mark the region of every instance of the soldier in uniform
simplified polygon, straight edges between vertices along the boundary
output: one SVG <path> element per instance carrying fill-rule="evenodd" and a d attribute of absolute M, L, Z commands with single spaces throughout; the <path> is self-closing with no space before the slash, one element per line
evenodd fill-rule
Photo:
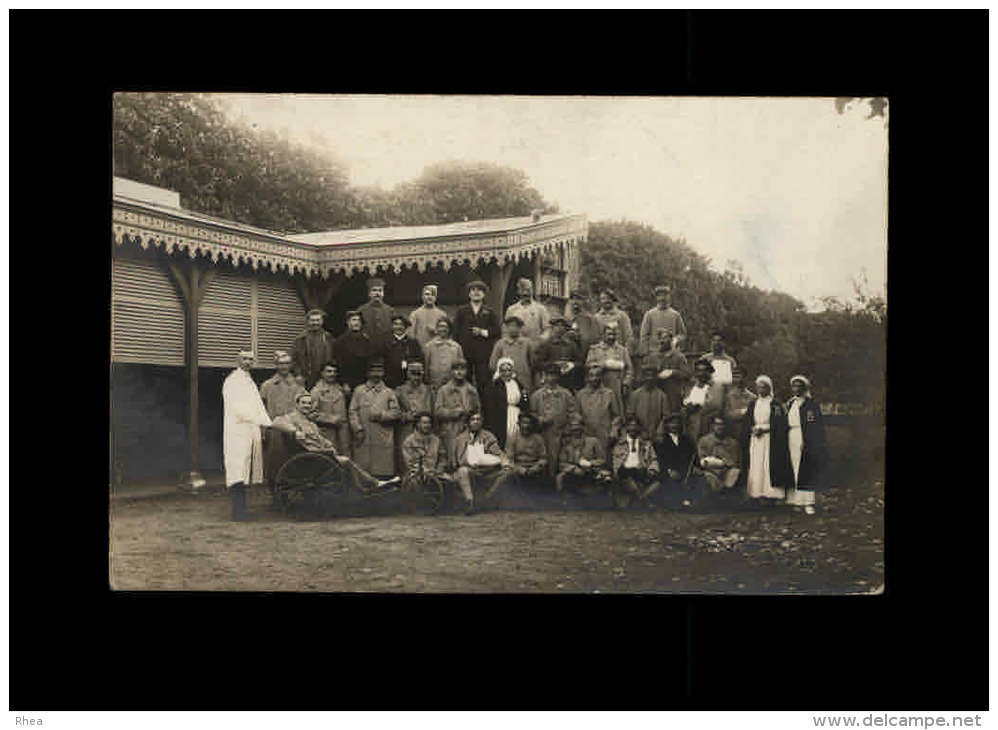
<path fill-rule="evenodd" d="M 587 384 L 575 394 L 586 432 L 595 437 L 606 452 L 619 434 L 624 413 L 619 397 L 609 388 L 603 384 L 603 373 L 601 365 L 594 365 L 587 368 Z"/>
<path fill-rule="evenodd" d="M 603 341 L 595 344 L 591 347 L 586 360 L 586 366 L 601 365 L 603 372 L 603 381 L 605 385 L 614 391 L 621 403 L 626 402 L 626 392 L 630 389 L 633 379 L 633 368 L 630 356 L 625 346 L 617 341 L 618 327 L 613 324 L 609 324 L 604 327 L 603 334 Z"/>
<path fill-rule="evenodd" d="M 292 358 L 286 351 L 276 351 L 275 356 L 275 362 L 277 373 L 260 385 L 260 394 L 270 419 L 295 411 L 295 397 L 305 390 L 295 377 L 291 374 Z"/>
<path fill-rule="evenodd" d="M 605 288 L 599 292 L 600 309 L 593 315 L 602 332 L 602 330 L 609 325 L 617 325 L 618 338 L 622 345 L 630 352 L 634 347 L 634 338 L 632 326 L 628 315 L 618 305 L 619 300 L 615 292 L 609 288 Z"/>
<path fill-rule="evenodd" d="M 709 361 L 702 359 L 694 363 L 694 381 L 687 389 L 682 401 L 681 410 L 683 414 L 686 432 L 695 443 L 710 430 L 711 418 L 723 412 L 725 387 L 712 381 L 713 367 Z"/>
<path fill-rule="evenodd" d="M 446 469 L 446 456 L 439 437 L 433 433 L 433 417 L 429 411 L 419 411 L 413 415 L 415 430 L 407 435 L 402 444 L 402 454 L 405 473 L 410 478 L 417 476 L 422 469 L 423 475 L 443 477 Z"/>
<path fill-rule="evenodd" d="M 466 380 L 467 372 L 467 363 L 462 359 L 452 363 L 452 378 L 442 386 L 434 395 L 434 415 L 438 425 L 438 429 L 447 459 L 448 469 L 452 471 L 458 466 L 455 450 L 456 437 L 464 429 L 468 413 L 481 412 L 481 401 L 475 388 Z"/>
<path fill-rule="evenodd" d="M 629 506 L 632 496 L 644 499 L 658 489 L 659 466 L 654 448 L 649 440 L 641 435 L 641 426 L 636 416 L 632 415 L 625 419 L 625 432 L 613 447 L 611 459 L 614 479 L 614 507 L 620 510 Z"/>
<path fill-rule="evenodd" d="M 359 311 L 353 310 L 347 312 L 345 319 L 348 328 L 335 342 L 335 347 L 340 365 L 340 374 L 343 381 L 352 390 L 364 382 L 366 378 L 368 361 L 375 356 L 384 353 L 370 339 L 363 331 L 364 317 Z"/>
<path fill-rule="evenodd" d="M 671 307 L 671 290 L 668 285 L 662 284 L 654 288 L 657 305 L 645 312 L 639 331 L 639 353 L 643 356 L 658 348 L 657 333 L 663 327 L 675 334 L 675 341 L 671 344 L 678 347 L 686 340 L 686 327 L 679 312 Z"/>
<path fill-rule="evenodd" d="M 367 286 L 369 301 L 358 308 L 363 318 L 363 331 L 375 346 L 382 349 L 386 347 L 390 341 L 392 336 L 391 320 L 395 313 L 393 307 L 384 303 L 385 287 L 385 281 L 379 278 L 372 278 L 367 281 Z"/>
<path fill-rule="evenodd" d="M 326 438 L 333 442 L 338 453 L 344 455 L 351 455 L 348 411 L 349 389 L 339 382 L 339 365 L 334 361 L 329 361 L 321 368 L 322 378 L 310 391 L 315 409 L 313 418 Z"/>
<path fill-rule="evenodd" d="M 513 314 L 505 318 L 506 333 L 496 342 L 489 360 L 489 369 L 495 373 L 500 359 L 507 357 L 512 360 L 518 381 L 523 387 L 530 388 L 532 383 L 532 373 L 535 357 L 535 347 L 530 340 L 522 335 L 523 320 Z"/>
<path fill-rule="evenodd" d="M 658 328 L 657 337 L 657 348 L 652 350 L 645 355 L 642 362 L 656 367 L 658 384 L 669 398 L 670 408 L 674 410 L 678 408 L 682 400 L 686 386 L 692 375 L 692 370 L 684 354 L 674 345 L 674 331 L 667 327 Z"/>
<path fill-rule="evenodd" d="M 444 318 L 437 321 L 436 328 L 436 336 L 425 344 L 423 349 L 428 380 L 435 392 L 451 378 L 453 362 L 466 362 L 460 345 L 451 338 L 452 325 L 449 319 Z"/>
<path fill-rule="evenodd" d="M 715 415 L 711 421 L 711 431 L 703 436 L 697 443 L 699 465 L 710 486 L 711 492 L 715 493 L 735 487 L 741 470 L 741 447 L 735 439 L 726 435 L 726 423 L 722 415 Z"/>
<path fill-rule="evenodd" d="M 537 418 L 547 450 L 548 475 L 553 477 L 556 473 L 562 437 L 570 415 L 579 411 L 577 403 L 572 392 L 557 384 L 562 372 L 557 365 L 551 364 L 542 375 L 541 386 L 530 397 L 530 411 Z"/>
<path fill-rule="evenodd" d="M 647 364 L 642 367 L 642 384 L 630 394 L 627 402 L 626 411 L 628 415 L 636 415 L 645 433 L 657 449 L 665 435 L 665 421 L 671 413 L 670 403 L 667 395 L 655 385 L 656 370 L 654 365 Z"/>
<path fill-rule="evenodd" d="M 295 338 L 292 347 L 292 371 L 306 389 L 310 389 L 319 381 L 322 366 L 334 358 L 334 336 L 323 327 L 326 314 L 324 310 L 315 308 L 309 311 L 306 316 L 306 329 Z"/>
<path fill-rule="evenodd" d="M 447 317 L 447 313 L 436 305 L 438 293 L 438 287 L 434 284 L 428 283 L 423 285 L 421 292 L 423 304 L 410 313 L 410 324 L 407 332 L 408 336 L 418 342 L 420 347 L 424 347 L 427 342 L 436 335 L 436 324 L 439 319 Z"/>
<path fill-rule="evenodd" d="M 726 385 L 732 382 L 733 369 L 737 364 L 736 360 L 725 351 L 724 334 L 719 331 L 714 331 L 711 336 L 711 349 L 700 357 L 709 361 L 714 369 L 713 381 L 719 384 Z"/>
<path fill-rule="evenodd" d="M 354 456 L 359 466 L 378 476 L 392 475 L 395 469 L 394 456 L 394 424 L 399 420 L 401 413 L 395 393 L 383 383 L 384 365 L 382 358 L 375 358 L 368 365 L 368 381 L 354 389 L 349 411 L 351 428 L 354 438 Z"/>
<path fill-rule="evenodd" d="M 505 319 L 516 315 L 523 323 L 523 336 L 532 342 L 535 346 L 543 339 L 547 337 L 550 321 L 550 315 L 546 306 L 533 299 L 533 284 L 529 278 L 520 278 L 517 283 L 517 289 L 519 301 L 508 307 L 505 313 Z"/>
<path fill-rule="evenodd" d="M 601 338 L 600 326 L 596 321 L 593 315 L 587 311 L 587 304 L 585 296 L 579 291 L 572 291 L 570 295 L 571 327 L 569 334 L 578 342 L 581 358 L 585 359 L 592 344 L 598 342 Z M 584 383 L 586 374 L 582 369 L 577 372 L 577 387 L 581 387 Z"/>
<path fill-rule="evenodd" d="M 386 365 L 385 383 L 392 388 L 396 388 L 405 381 L 405 372 L 407 363 L 415 359 L 423 359 L 423 350 L 419 342 L 412 338 L 406 333 L 411 324 L 404 316 L 396 314 L 392 318 L 392 337 L 385 349 Z"/>
<path fill-rule="evenodd" d="M 585 494 L 593 494 L 597 489 L 597 485 L 610 483 L 611 476 L 607 462 L 605 449 L 594 436 L 585 435 L 583 428 L 583 419 L 580 413 L 572 413 L 569 418 L 559 456 L 558 472 L 555 480 L 556 492 L 562 496 L 569 487 L 579 488 Z"/>
<path fill-rule="evenodd" d="M 492 481 L 506 481 L 513 470 L 508 459 L 502 450 L 495 436 L 483 428 L 483 419 L 480 412 L 474 411 L 467 416 L 467 428 L 456 437 L 454 449 L 456 457 L 457 468 L 454 476 L 465 499 L 465 514 L 472 514 L 474 510 L 473 480 Z M 472 457 L 471 449 L 474 445 L 477 454 L 493 463 L 488 464 L 476 463 L 477 459 Z"/>
<path fill-rule="evenodd" d="M 575 339 L 568 336 L 569 328 L 569 321 L 563 317 L 553 317 L 551 321 L 551 334 L 549 338 L 538 346 L 536 353 L 536 366 L 538 374 L 549 365 L 554 364 L 560 368 L 561 374 L 558 382 L 562 387 L 574 391 L 576 379 L 576 370 L 582 366 L 582 355 Z"/>

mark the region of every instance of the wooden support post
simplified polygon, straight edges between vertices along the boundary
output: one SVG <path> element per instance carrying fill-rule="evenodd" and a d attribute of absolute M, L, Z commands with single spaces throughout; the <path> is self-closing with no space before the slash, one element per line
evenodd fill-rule
<path fill-rule="evenodd" d="M 514 262 L 508 260 L 503 263 L 498 263 L 491 269 L 489 285 L 491 289 L 491 306 L 501 320 L 504 315 L 505 293 L 509 283 L 514 267 Z"/>
<path fill-rule="evenodd" d="M 185 363 L 188 379 L 188 436 L 190 451 L 190 470 L 182 474 L 182 487 L 196 489 L 206 485 L 199 468 L 198 448 L 199 434 L 199 400 L 198 335 L 198 319 L 200 303 L 208 286 L 218 273 L 215 268 L 205 268 L 195 262 L 180 264 L 174 261 L 168 261 L 169 270 L 185 304 Z"/>

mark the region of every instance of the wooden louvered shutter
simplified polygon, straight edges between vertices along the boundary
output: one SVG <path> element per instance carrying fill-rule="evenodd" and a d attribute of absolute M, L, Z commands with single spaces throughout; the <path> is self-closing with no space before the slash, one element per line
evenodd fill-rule
<path fill-rule="evenodd" d="M 269 367 L 274 350 L 291 351 L 294 339 L 304 328 L 304 308 L 291 281 L 286 279 L 275 279 L 261 278 L 256 281 L 257 289 L 256 306 L 257 362 L 259 366 Z"/>
<path fill-rule="evenodd" d="M 154 261 L 114 258 L 112 262 L 112 360 L 118 362 L 144 363 L 181 366 L 185 365 L 185 320 L 183 304 L 167 273 Z"/>
<path fill-rule="evenodd" d="M 234 367 L 240 350 L 252 349 L 254 344 L 253 321 L 254 298 L 253 293 L 253 279 L 233 273 L 222 271 L 210 282 L 201 301 L 198 316 L 198 366 Z M 268 353 L 258 353 L 258 360 L 263 362 L 269 359 Z"/>

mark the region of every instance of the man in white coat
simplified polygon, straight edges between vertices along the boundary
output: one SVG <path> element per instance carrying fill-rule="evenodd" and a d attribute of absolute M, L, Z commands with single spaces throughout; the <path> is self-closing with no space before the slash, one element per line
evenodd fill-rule
<path fill-rule="evenodd" d="M 261 427 L 271 425 L 271 420 L 264 406 L 259 391 L 250 374 L 254 359 L 252 351 L 240 351 L 238 358 L 239 367 L 225 378 L 222 391 L 224 412 L 223 433 L 223 446 L 226 484 L 231 496 L 233 521 L 243 521 L 246 517 L 246 486 L 263 482 L 263 469 Z"/>

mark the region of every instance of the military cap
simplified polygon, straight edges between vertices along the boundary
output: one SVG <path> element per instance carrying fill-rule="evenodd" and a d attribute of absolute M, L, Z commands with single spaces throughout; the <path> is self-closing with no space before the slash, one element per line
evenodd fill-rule
<path fill-rule="evenodd" d="M 297 405 L 301 399 L 306 397 L 310 398 L 312 397 L 310 392 L 306 390 L 302 390 L 302 391 L 296 394 L 293 402 Z"/>
<path fill-rule="evenodd" d="M 421 288 L 421 293 L 426 291 L 430 289 L 435 296 L 438 292 L 438 285 L 431 283 L 425 283 Z"/>
<path fill-rule="evenodd" d="M 359 317 L 363 323 L 363 314 L 358 310 L 349 310 L 345 315 L 344 320 L 345 322 L 349 321 L 353 317 Z"/>
<path fill-rule="evenodd" d="M 694 369 L 698 366 L 703 366 L 707 368 L 709 372 L 714 373 L 715 369 L 711 362 L 707 359 L 702 358 L 697 360 L 694 364 Z"/>
<path fill-rule="evenodd" d="M 278 350 L 274 352 L 274 361 L 278 362 L 285 358 L 289 360 L 292 358 L 289 353 L 283 350 Z"/>
<path fill-rule="evenodd" d="M 615 302 L 619 301 L 618 297 L 616 293 L 613 289 L 608 287 L 604 287 L 604 288 L 600 290 L 600 294 L 605 294 L 611 298 Z"/>
<path fill-rule="evenodd" d="M 665 293 L 671 293 L 671 288 L 665 284 L 661 284 L 654 287 L 654 294 Z"/>
<path fill-rule="evenodd" d="M 517 324 L 522 327 L 524 324 L 523 319 L 515 315 L 510 315 L 505 318 L 504 323 L 507 324 L 513 323 Z"/>
<path fill-rule="evenodd" d="M 306 313 L 306 317 L 310 317 L 314 314 L 318 314 L 325 318 L 327 314 L 326 311 L 320 308 L 312 308 Z"/>
<path fill-rule="evenodd" d="M 375 277 L 367 280 L 366 285 L 368 290 L 376 286 L 380 287 L 385 288 L 386 285 L 384 280 L 380 278 Z"/>
<path fill-rule="evenodd" d="M 376 356 L 371 358 L 368 362 L 367 369 L 370 373 L 371 370 L 379 369 L 384 370 L 385 366 L 385 359 L 380 356 Z"/>
<path fill-rule="evenodd" d="M 489 286 L 484 282 L 480 280 L 473 280 L 466 285 L 466 289 L 469 291 L 473 288 L 478 288 L 482 290 L 487 294 L 490 292 Z"/>

